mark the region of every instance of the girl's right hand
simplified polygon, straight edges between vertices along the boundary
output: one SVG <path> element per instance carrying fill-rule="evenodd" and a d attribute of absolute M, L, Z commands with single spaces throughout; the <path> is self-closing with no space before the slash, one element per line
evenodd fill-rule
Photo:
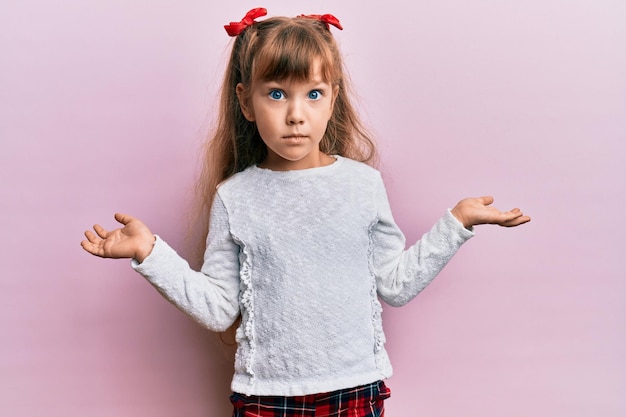
<path fill-rule="evenodd" d="M 124 227 L 109 232 L 99 225 L 94 225 L 95 234 L 89 230 L 84 233 L 87 240 L 84 240 L 80 243 L 84 250 L 96 256 L 107 258 L 133 258 L 141 263 L 151 252 L 156 238 L 142 221 L 127 215 L 116 213 L 115 218 L 118 222 L 124 225 Z"/>

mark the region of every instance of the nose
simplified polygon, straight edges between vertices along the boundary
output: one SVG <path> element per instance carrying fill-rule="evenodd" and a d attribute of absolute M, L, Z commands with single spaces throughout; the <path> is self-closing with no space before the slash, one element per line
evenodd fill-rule
<path fill-rule="evenodd" d="M 303 107 L 304 103 L 300 100 L 291 100 L 288 107 L 287 116 L 287 124 L 292 125 L 304 124 L 304 111 Z"/>

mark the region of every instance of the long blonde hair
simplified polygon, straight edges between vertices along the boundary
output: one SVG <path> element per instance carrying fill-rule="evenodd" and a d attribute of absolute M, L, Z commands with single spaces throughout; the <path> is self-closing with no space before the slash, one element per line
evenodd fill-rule
<path fill-rule="evenodd" d="M 261 163 L 268 153 L 254 122 L 249 122 L 243 115 L 235 90 L 240 82 L 248 93 L 255 82 L 273 80 L 306 80 L 310 78 L 313 60 L 320 60 L 322 74 L 327 82 L 338 88 L 334 109 L 325 134 L 320 143 L 320 150 L 327 154 L 344 156 L 373 165 L 377 162 L 377 151 L 371 136 L 364 127 L 350 100 L 349 86 L 344 73 L 343 63 L 336 41 L 327 26 L 320 20 L 309 18 L 272 17 L 252 25 L 239 34 L 234 42 L 222 86 L 219 105 L 219 112 L 213 133 L 209 137 L 204 149 L 201 173 L 197 185 L 197 203 L 192 227 L 196 231 L 195 262 L 200 262 L 208 230 L 208 220 L 217 186 L 226 179 L 252 165 Z"/>

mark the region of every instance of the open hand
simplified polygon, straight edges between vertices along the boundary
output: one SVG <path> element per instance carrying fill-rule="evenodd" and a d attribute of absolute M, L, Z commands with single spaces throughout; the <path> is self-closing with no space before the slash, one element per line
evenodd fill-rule
<path fill-rule="evenodd" d="M 530 217 L 523 214 L 519 208 L 515 208 L 509 211 L 503 212 L 494 207 L 490 206 L 493 202 L 494 198 L 490 196 L 475 198 L 467 198 L 460 201 L 450 212 L 467 228 L 477 225 L 484 224 L 494 224 L 506 227 L 514 227 L 531 221 Z"/>
<path fill-rule="evenodd" d="M 120 223 L 124 225 L 124 227 L 107 232 L 104 228 L 97 224 L 93 227 L 95 234 L 89 230 L 84 233 L 87 240 L 81 241 L 81 246 L 88 252 L 96 256 L 107 258 L 134 258 L 141 262 L 150 254 L 155 240 L 154 236 L 145 224 L 141 221 L 128 215 L 116 213 L 114 218 Z"/>

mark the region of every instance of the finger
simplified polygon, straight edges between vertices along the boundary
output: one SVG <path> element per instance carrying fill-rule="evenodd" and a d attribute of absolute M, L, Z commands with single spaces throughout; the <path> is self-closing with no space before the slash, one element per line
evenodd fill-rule
<path fill-rule="evenodd" d="M 93 226 L 93 228 L 99 237 L 103 239 L 106 239 L 109 233 L 101 226 L 97 224 Z"/>
<path fill-rule="evenodd" d="M 482 203 L 482 204 L 486 205 L 486 206 L 491 204 L 494 202 L 494 198 L 491 196 L 483 196 L 478 198 Z"/>
<path fill-rule="evenodd" d="M 90 241 L 85 240 L 81 241 L 81 246 L 85 251 L 90 252 L 92 252 L 89 250 L 91 243 L 89 242 Z"/>
<path fill-rule="evenodd" d="M 509 212 L 512 219 L 518 219 L 518 218 L 523 216 L 523 214 L 521 210 L 516 208 L 517 209 L 513 209 Z"/>
<path fill-rule="evenodd" d="M 115 213 L 114 218 L 115 216 L 115 220 L 124 225 L 127 225 L 133 218 L 132 216 L 120 213 Z"/>
<path fill-rule="evenodd" d="M 491 221 L 487 222 L 489 223 L 496 224 L 502 226 L 507 226 L 513 222 L 520 216 L 520 214 L 509 211 L 510 212 L 499 212 L 492 217 Z"/>
<path fill-rule="evenodd" d="M 504 213 L 507 217 L 509 219 L 514 219 L 523 215 L 520 209 L 515 208 L 505 213 Z"/>
<path fill-rule="evenodd" d="M 84 234 L 88 241 L 88 242 L 96 244 L 98 240 L 99 240 L 94 233 L 88 230 L 84 233 Z"/>
<path fill-rule="evenodd" d="M 81 243 L 82 248 L 89 253 L 93 255 L 102 257 L 103 253 L 102 249 L 97 245 L 88 241 L 83 240 Z"/>
<path fill-rule="evenodd" d="M 521 215 L 501 224 L 502 226 L 507 227 L 515 227 L 526 223 L 530 221 L 532 219 L 528 216 Z"/>

